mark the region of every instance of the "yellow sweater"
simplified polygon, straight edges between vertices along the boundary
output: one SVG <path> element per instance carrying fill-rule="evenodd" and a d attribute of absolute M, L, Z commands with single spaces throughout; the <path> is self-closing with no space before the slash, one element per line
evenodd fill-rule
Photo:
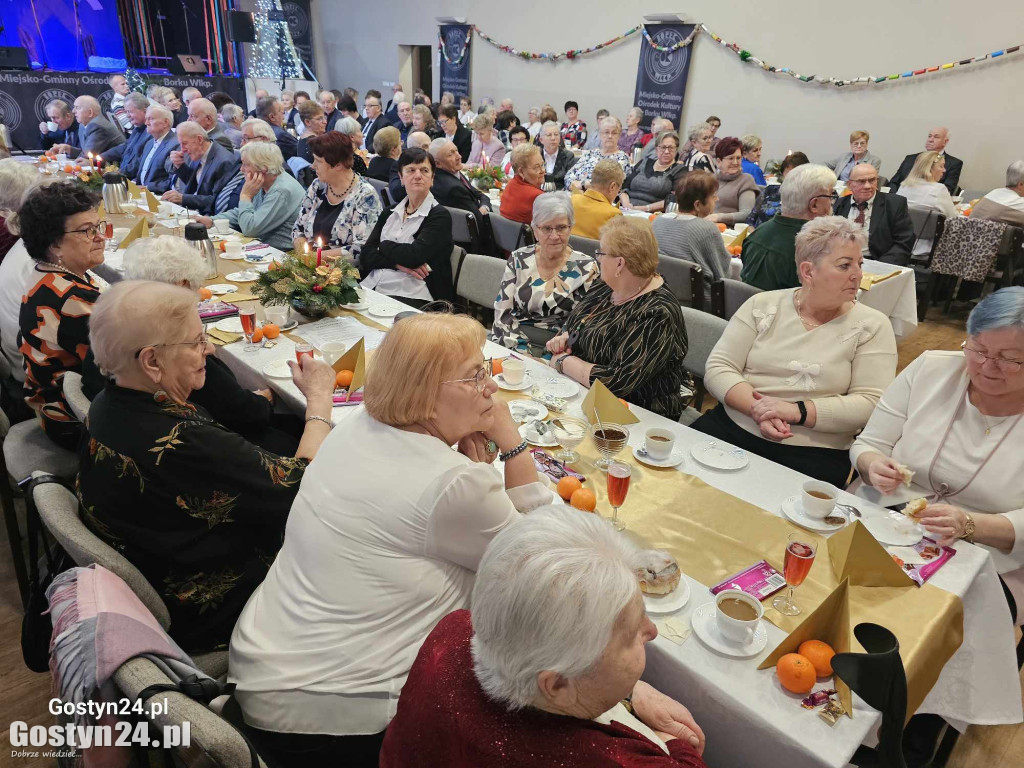
<path fill-rule="evenodd" d="M 572 194 L 575 222 L 571 233 L 578 236 L 598 240 L 601 227 L 610 219 L 623 213 L 613 205 L 599 191 L 589 189 L 582 193 Z"/>

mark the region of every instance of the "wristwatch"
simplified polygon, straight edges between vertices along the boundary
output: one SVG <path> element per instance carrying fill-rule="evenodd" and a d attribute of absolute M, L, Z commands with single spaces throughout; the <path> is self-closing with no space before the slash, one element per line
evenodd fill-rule
<path fill-rule="evenodd" d="M 564 361 L 572 355 L 570 353 L 566 353 L 556 358 L 555 363 L 555 367 L 556 371 L 560 374 L 564 373 L 563 369 Z"/>
<path fill-rule="evenodd" d="M 973 544 L 976 527 L 974 520 L 969 514 L 965 513 L 966 520 L 963 532 L 960 537 L 961 538 Z"/>
<path fill-rule="evenodd" d="M 804 401 L 796 401 L 795 405 L 796 404 L 799 410 L 800 414 L 800 418 L 796 425 L 804 425 L 806 421 L 808 413 Z"/>

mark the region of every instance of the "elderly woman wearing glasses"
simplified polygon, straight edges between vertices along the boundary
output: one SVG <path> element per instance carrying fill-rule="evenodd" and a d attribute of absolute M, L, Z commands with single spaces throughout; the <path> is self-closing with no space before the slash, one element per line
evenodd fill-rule
<path fill-rule="evenodd" d="M 490 540 L 526 512 L 552 502 L 552 495 L 538 480 L 532 457 L 487 371 L 483 358 L 484 328 L 470 317 L 425 312 L 400 321 L 389 331 L 371 361 L 365 386 L 365 406 L 344 420 L 325 442 L 290 512 L 285 542 L 268 575 L 239 618 L 230 644 L 230 679 L 260 752 L 282 765 L 328 765 L 343 753 L 349 766 L 377 766 L 379 747 L 421 642 L 445 614 L 468 607 L 476 569 Z M 491 464 L 499 455 L 504 465 L 499 473 Z"/>
<path fill-rule="evenodd" d="M 137 567 L 165 600 L 171 617 L 170 635 L 187 651 L 209 650 L 225 644 L 248 597 L 262 580 L 280 545 L 286 519 L 304 472 L 330 430 L 335 373 L 326 364 L 307 358 L 299 365 L 289 360 L 294 382 L 307 399 L 305 430 L 294 456 L 280 456 L 261 449 L 225 427 L 188 398 L 206 381 L 206 358 L 213 352 L 198 314 L 194 291 L 162 282 L 131 280 L 115 284 L 97 300 L 89 334 L 97 366 L 114 380 L 92 401 L 87 429 L 80 446 L 79 496 L 86 525 Z"/>
<path fill-rule="evenodd" d="M 564 184 L 567 191 L 583 191 L 589 188 L 592 174 L 595 165 L 603 159 L 609 159 L 618 162 L 623 171 L 628 173 L 630 169 L 629 156 L 618 148 L 618 142 L 622 129 L 620 121 L 614 117 L 607 117 L 599 124 L 600 145 L 598 149 L 585 150 L 580 158 L 566 173 L 564 177 Z"/>
<path fill-rule="evenodd" d="M 655 136 L 656 147 L 654 156 L 640 162 L 625 179 L 620 196 L 620 203 L 623 208 L 632 208 L 646 212 L 659 212 L 664 210 L 666 197 L 673 191 L 676 181 L 686 173 L 685 166 L 677 161 L 679 146 L 679 135 L 673 131 L 665 131 Z"/>
<path fill-rule="evenodd" d="M 869 132 L 861 130 L 855 130 L 849 135 L 850 151 L 845 153 L 826 163 L 827 167 L 836 172 L 839 181 L 848 181 L 854 167 L 861 163 L 869 163 L 879 172 L 882 159 L 868 152 Z"/>
<path fill-rule="evenodd" d="M 885 392 L 849 454 L 867 485 L 857 493 L 887 505 L 923 496 L 931 502 L 916 515 L 931 537 L 945 545 L 962 538 L 988 547 L 1006 588 L 1016 625 L 1024 624 L 1024 451 L 1019 450 L 1024 436 L 1024 287 L 1006 287 L 986 297 L 972 311 L 967 322 L 968 338 L 960 352 L 926 351 L 905 368 Z"/>

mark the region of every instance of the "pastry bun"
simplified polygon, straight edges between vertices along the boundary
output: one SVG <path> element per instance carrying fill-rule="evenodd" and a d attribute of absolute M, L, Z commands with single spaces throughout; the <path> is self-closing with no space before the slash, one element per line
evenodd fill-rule
<path fill-rule="evenodd" d="M 899 465 L 899 470 L 902 476 L 902 481 L 904 485 L 908 487 L 911 485 L 913 477 L 915 473 L 911 470 L 905 465 Z"/>
<path fill-rule="evenodd" d="M 920 512 L 924 510 L 928 505 L 927 499 L 922 498 L 910 500 L 902 510 L 904 514 L 913 519 L 917 518 Z"/>
<path fill-rule="evenodd" d="M 635 572 L 641 591 L 647 594 L 662 595 L 671 593 L 678 586 L 681 576 L 681 572 L 677 563 L 668 553 L 662 550 L 642 550 L 637 556 Z"/>

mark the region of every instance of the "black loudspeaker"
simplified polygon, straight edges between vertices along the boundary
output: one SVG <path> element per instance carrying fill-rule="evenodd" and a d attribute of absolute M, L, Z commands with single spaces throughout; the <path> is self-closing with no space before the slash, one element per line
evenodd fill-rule
<path fill-rule="evenodd" d="M 229 39 L 234 42 L 253 43 L 257 41 L 252 12 L 234 11 L 229 11 L 228 23 Z"/>
<path fill-rule="evenodd" d="M 176 75 L 195 74 L 207 74 L 207 68 L 200 55 L 186 54 L 179 54 L 169 59 L 169 69 L 171 73 Z"/>
<path fill-rule="evenodd" d="M 0 47 L 0 69 L 13 70 L 21 70 L 25 71 L 30 70 L 30 65 L 26 48 L 22 47 Z"/>

